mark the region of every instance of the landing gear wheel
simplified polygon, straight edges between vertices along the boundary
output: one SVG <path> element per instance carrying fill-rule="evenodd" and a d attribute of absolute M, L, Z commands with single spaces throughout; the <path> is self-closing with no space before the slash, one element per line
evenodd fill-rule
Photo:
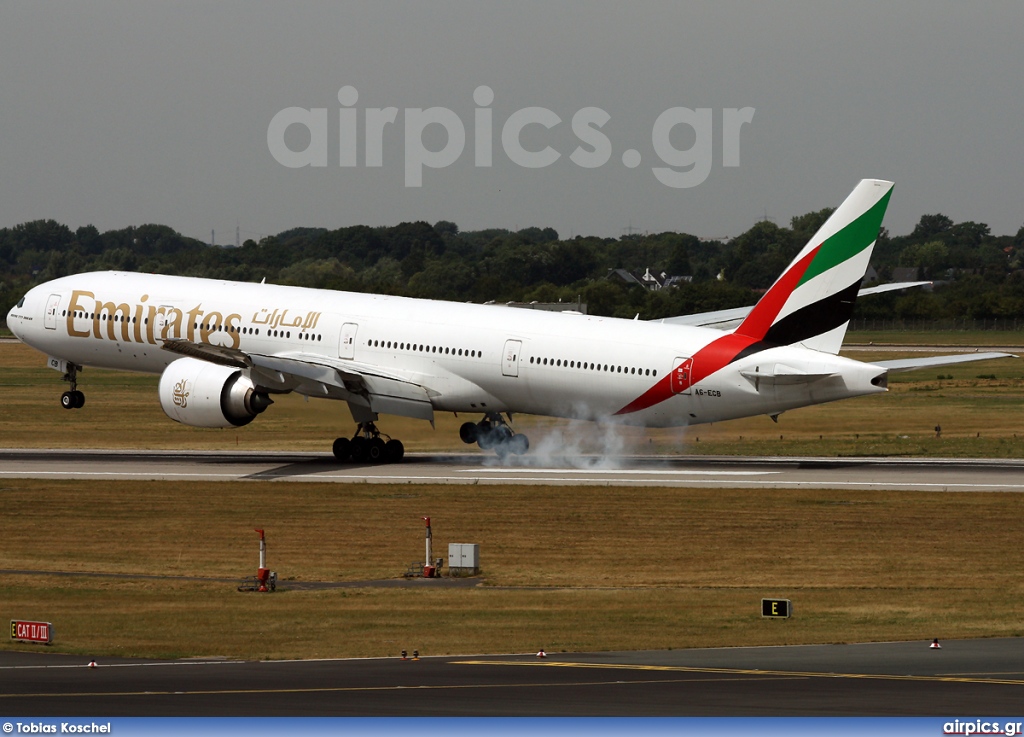
<path fill-rule="evenodd" d="M 502 424 L 494 427 L 491 433 L 492 443 L 498 457 L 504 462 L 512 451 L 513 453 L 512 443 L 513 437 L 512 430 L 506 425 Z"/>
<path fill-rule="evenodd" d="M 404 456 L 404 446 L 399 440 L 393 439 L 379 431 L 373 422 L 363 422 L 358 424 L 355 434 L 351 439 L 339 438 L 334 442 L 333 450 L 336 458 L 340 461 L 350 460 L 355 463 L 370 463 L 375 464 L 400 462 Z"/>
<path fill-rule="evenodd" d="M 388 463 L 396 463 L 401 461 L 404 456 L 404 445 L 398 439 L 390 439 L 385 443 L 384 450 L 384 460 Z"/>
<path fill-rule="evenodd" d="M 464 423 L 460 428 L 460 438 L 467 443 L 471 443 L 474 439 L 479 447 L 483 450 L 493 449 L 503 461 L 510 454 L 522 455 L 529 450 L 529 441 L 525 435 L 516 435 L 500 413 L 489 413 L 478 423 Z"/>
<path fill-rule="evenodd" d="M 477 443 L 480 448 L 484 450 L 488 450 L 494 447 L 495 443 L 495 439 L 491 422 L 485 419 L 478 424 L 477 437 Z"/>
<path fill-rule="evenodd" d="M 506 425 L 498 425 L 492 429 L 492 436 L 494 439 L 494 443 L 496 446 L 507 445 L 513 436 L 512 430 Z"/>
<path fill-rule="evenodd" d="M 385 455 L 385 441 L 378 436 L 369 440 L 367 444 L 367 460 L 371 463 L 380 463 L 384 461 Z"/>
<path fill-rule="evenodd" d="M 461 425 L 459 432 L 461 440 L 467 444 L 472 444 L 477 442 L 480 436 L 480 428 L 477 423 L 467 422 Z"/>
<path fill-rule="evenodd" d="M 368 450 L 368 441 L 362 437 L 356 437 L 350 441 L 351 453 L 351 458 L 354 462 L 359 463 L 365 462 L 367 460 Z"/>
<path fill-rule="evenodd" d="M 523 455 L 529 450 L 529 441 L 526 435 L 518 434 L 510 438 L 508 442 L 509 451 L 517 455 Z"/>
<path fill-rule="evenodd" d="M 332 450 L 335 457 L 338 461 L 344 462 L 349 460 L 352 454 L 351 442 L 348 438 L 339 438 L 334 441 Z"/>
<path fill-rule="evenodd" d="M 65 409 L 77 409 L 83 407 L 85 402 L 85 397 L 83 393 L 77 390 L 77 375 L 81 367 L 68 361 L 67 366 L 67 370 L 62 379 L 70 384 L 69 391 L 64 392 L 60 397 L 61 406 Z"/>

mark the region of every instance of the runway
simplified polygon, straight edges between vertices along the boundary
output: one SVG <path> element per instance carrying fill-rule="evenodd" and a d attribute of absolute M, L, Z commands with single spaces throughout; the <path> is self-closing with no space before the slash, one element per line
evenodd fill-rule
<path fill-rule="evenodd" d="M 111 480 L 245 481 L 250 480 L 379 484 L 500 484 L 703 487 L 772 489 L 777 488 L 875 489 L 934 491 L 1024 491 L 1024 460 L 901 459 L 885 458 L 775 458 L 690 456 L 668 457 L 636 456 L 607 459 L 582 456 L 560 459 L 543 466 L 529 455 L 510 458 L 507 466 L 489 454 L 409 454 L 401 464 L 365 465 L 337 462 L 329 454 L 303 453 L 9 449 L 0 451 L 0 478 Z"/>
<path fill-rule="evenodd" d="M 928 642 L 574 654 L 448 657 L 408 659 L 286 661 L 150 660 L 100 659 L 95 669 L 87 668 L 88 656 L 0 652 L 0 712 L 49 716 L 265 716 L 274 715 L 457 716 L 669 716 L 894 715 L 1019 715 L 1024 689 L 1024 639 L 946 641 L 940 649 L 931 649 Z"/>

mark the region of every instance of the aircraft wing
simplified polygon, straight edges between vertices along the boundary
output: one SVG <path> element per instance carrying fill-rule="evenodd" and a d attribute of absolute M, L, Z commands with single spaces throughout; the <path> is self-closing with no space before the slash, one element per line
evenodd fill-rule
<path fill-rule="evenodd" d="M 1019 358 L 1015 355 L 1001 352 L 970 353 L 907 359 L 899 359 L 875 362 L 871 364 L 886 369 L 890 372 L 901 372 L 925 368 L 938 367 L 976 361 L 981 361 L 1002 358 Z"/>
<path fill-rule="evenodd" d="M 167 351 L 221 365 L 239 368 L 250 368 L 252 364 L 246 353 L 229 347 L 198 343 L 182 339 L 168 339 L 163 341 L 161 348 Z"/>
<path fill-rule="evenodd" d="M 665 318 L 653 321 L 669 324 L 708 327 L 725 330 L 735 327 L 749 314 L 753 306 L 691 314 L 682 316 Z M 916 281 L 914 282 L 903 282 L 880 285 L 859 290 L 858 297 L 898 290 L 928 285 L 932 283 L 928 281 Z"/>
<path fill-rule="evenodd" d="M 348 402 L 353 412 L 391 414 L 433 421 L 433 409 L 429 389 L 398 373 L 384 371 L 372 365 L 301 352 L 273 355 L 250 353 L 233 348 L 200 343 L 179 339 L 170 339 L 161 344 L 164 350 L 217 364 L 249 370 L 254 383 L 268 391 L 297 391 L 305 395 L 342 399 Z"/>

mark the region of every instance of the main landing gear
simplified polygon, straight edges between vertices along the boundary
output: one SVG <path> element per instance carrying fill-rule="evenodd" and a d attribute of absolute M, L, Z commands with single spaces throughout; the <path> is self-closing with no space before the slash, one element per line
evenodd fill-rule
<path fill-rule="evenodd" d="M 350 439 L 342 437 L 335 440 L 333 446 L 333 452 L 337 460 L 344 462 L 350 460 L 357 463 L 395 463 L 401 461 L 404 455 L 404 445 L 398 440 L 386 435 L 382 435 L 373 422 L 359 423 L 355 435 Z"/>
<path fill-rule="evenodd" d="M 85 402 L 85 394 L 77 389 L 77 374 L 80 367 L 72 363 L 68 363 L 68 368 L 67 373 L 63 376 L 63 380 L 69 382 L 70 386 L 70 390 L 63 393 L 60 398 L 61 406 L 65 409 L 78 409 L 83 407 Z"/>
<path fill-rule="evenodd" d="M 464 443 L 471 444 L 476 443 L 481 449 L 486 450 L 493 449 L 502 460 L 510 454 L 523 455 L 529 448 L 529 439 L 524 435 L 515 433 L 499 413 L 488 413 L 479 423 L 467 422 L 460 427 L 460 437 Z"/>

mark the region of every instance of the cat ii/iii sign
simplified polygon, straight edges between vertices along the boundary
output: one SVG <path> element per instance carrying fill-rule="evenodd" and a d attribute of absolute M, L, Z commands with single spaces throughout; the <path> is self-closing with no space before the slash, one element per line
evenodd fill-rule
<path fill-rule="evenodd" d="M 45 622 L 39 622 L 11 620 L 11 636 L 12 640 L 23 642 L 47 644 L 52 643 L 53 637 L 53 628 L 51 623 Z"/>

